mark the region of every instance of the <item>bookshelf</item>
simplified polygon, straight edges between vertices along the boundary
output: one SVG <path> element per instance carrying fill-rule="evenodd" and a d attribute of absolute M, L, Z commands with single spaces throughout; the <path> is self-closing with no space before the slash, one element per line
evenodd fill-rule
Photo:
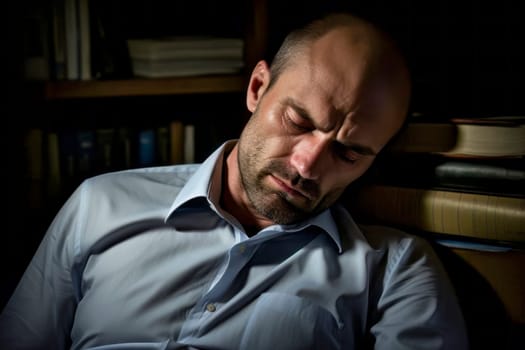
<path fill-rule="evenodd" d="M 244 92 L 251 68 L 266 53 L 267 14 L 265 0 L 235 1 L 226 2 L 209 0 L 166 2 L 160 1 L 88 0 L 99 6 L 103 6 L 107 16 L 113 16 L 116 29 L 124 29 L 129 36 L 149 36 L 231 33 L 244 39 L 244 67 L 239 73 L 231 74 L 168 78 L 136 78 L 132 74 L 98 77 L 87 80 L 56 80 L 50 68 L 48 78 L 26 79 L 24 72 L 24 62 L 27 52 L 26 35 L 30 32 L 42 40 L 42 52 L 49 61 L 52 57 L 51 8 L 63 0 L 23 0 L 8 2 L 8 67 L 5 71 L 7 83 L 7 105 L 4 110 L 10 130 L 2 142 L 8 150 L 7 161 L 11 170 L 7 175 L 7 201 L 11 203 L 6 216 L 8 235 L 3 241 L 4 257 L 11 262 L 9 270 L 4 270 L 0 291 L 0 309 L 6 300 L 35 250 L 52 218 L 72 188 L 68 188 L 56 199 L 44 194 L 48 175 L 47 169 L 36 178 L 28 177 L 29 170 L 42 162 L 51 168 L 46 139 L 64 129 L 101 130 L 110 127 L 125 125 L 135 129 L 168 126 L 170 121 L 178 119 L 195 125 L 196 133 L 210 140 L 218 137 L 231 138 L 236 136 L 245 119 Z M 26 136 L 37 130 L 43 131 L 41 149 L 35 149 L 43 157 L 37 162 L 26 162 L 27 150 Z M 196 153 L 202 155 L 208 153 L 211 146 L 196 145 Z M 38 31 L 33 31 L 30 24 L 33 19 L 38 19 Z M 209 29 L 213 26 L 218 26 L 216 31 Z"/>
<path fill-rule="evenodd" d="M 105 97 L 169 95 L 210 93 L 215 94 L 236 92 L 242 93 L 252 68 L 258 60 L 264 57 L 267 45 L 267 19 L 267 0 L 233 1 L 223 5 L 219 2 L 211 0 L 203 0 L 199 2 L 184 1 L 170 4 L 162 2 L 141 1 L 129 3 L 118 0 L 106 2 L 98 0 L 86 0 L 89 4 L 90 32 L 98 31 L 97 26 L 105 26 L 104 31 L 114 32 L 101 39 L 92 34 L 90 38 L 92 74 L 91 79 L 68 79 L 62 76 L 58 77 L 55 65 L 56 55 L 56 8 L 62 6 L 65 0 L 47 0 L 40 2 L 32 0 L 23 0 L 24 4 L 10 5 L 14 18 L 24 18 L 25 22 L 37 25 L 46 33 L 29 39 L 32 41 L 41 41 L 37 44 L 44 47 L 40 55 L 48 61 L 47 71 L 27 80 L 24 76 L 24 67 L 19 63 L 17 69 L 19 77 L 15 77 L 25 84 L 23 94 L 31 99 L 56 100 L 76 98 L 84 99 Z M 244 42 L 243 56 L 244 68 L 238 73 L 221 75 L 197 76 L 170 78 L 143 78 L 133 76 L 131 64 L 126 48 L 126 40 L 130 38 L 157 37 L 180 35 L 239 36 Z M 19 43 L 15 47 L 19 60 L 13 57 L 13 61 L 24 61 L 25 57 L 22 52 L 39 50 L 28 48 L 22 37 L 36 34 L 19 24 L 13 24 L 14 30 L 21 33 L 11 38 Z M 117 72 L 107 72 L 96 62 L 99 55 L 110 55 Z M 103 45 L 119 47 L 119 53 L 115 50 L 108 53 L 106 47 L 100 50 L 100 40 L 108 40 Z M 177 10 L 170 15 L 164 13 Z M 47 75 L 48 79 L 40 78 Z"/>
<path fill-rule="evenodd" d="M 48 79 L 27 79 L 24 75 L 24 63 L 20 64 L 15 84 L 18 89 L 15 98 L 25 117 L 15 121 L 23 135 L 24 130 L 33 128 L 54 129 L 90 126 L 97 129 L 99 121 L 111 120 L 113 124 L 122 122 L 131 123 L 137 129 L 141 122 L 132 121 L 127 115 L 144 120 L 144 127 L 151 127 L 155 122 L 166 124 L 168 115 L 197 123 L 200 127 L 217 128 L 217 122 L 208 119 L 222 120 L 222 124 L 215 133 L 227 129 L 231 130 L 224 138 L 236 137 L 247 113 L 243 108 L 243 96 L 251 68 L 263 56 L 266 48 L 267 16 L 265 0 L 233 1 L 226 4 L 211 0 L 171 2 L 159 2 L 139 1 L 131 3 L 119 0 L 104 1 L 98 0 L 87 0 L 80 3 L 89 3 L 90 38 L 92 74 L 90 78 L 69 79 L 65 76 L 58 74 L 55 42 L 60 41 L 57 32 L 57 11 L 68 11 L 67 3 L 71 0 L 48 0 L 42 1 L 24 0 L 23 4 L 12 7 L 13 18 L 36 19 L 40 27 L 48 27 L 47 35 L 37 37 L 45 47 L 40 54 L 48 61 Z M 244 43 L 242 60 L 244 64 L 240 71 L 232 74 L 216 74 L 178 77 L 148 78 L 134 76 L 130 66 L 130 56 L 123 60 L 122 49 L 129 38 L 167 37 L 166 36 L 206 35 L 242 38 Z M 17 24 L 19 33 L 18 57 L 23 57 L 19 62 L 27 61 L 22 53 L 26 51 L 24 37 L 30 30 Z M 199 116 L 195 113 L 187 114 L 190 109 L 187 102 L 191 99 L 197 106 L 215 104 L 214 116 L 207 107 Z M 111 55 L 111 65 L 116 65 L 115 71 L 101 70 L 97 56 Z M 136 113 L 137 104 L 148 116 L 144 118 Z M 104 27 L 104 39 L 96 36 L 100 26 Z M 160 106 L 155 105 L 155 99 L 159 97 L 164 99 Z M 98 109 L 99 113 L 88 113 L 84 111 Z M 235 104 L 239 104 L 238 108 L 231 109 Z M 118 47 L 120 51 L 116 52 L 113 46 Z M 79 35 L 81 42 L 85 36 Z M 109 104 L 111 112 L 106 112 Z M 100 40 L 106 41 L 101 46 Z M 83 17 L 81 12 L 77 19 Z M 166 103 L 169 98 L 172 102 Z"/>
<path fill-rule="evenodd" d="M 127 79 L 100 81 L 96 80 L 82 81 L 53 81 L 41 83 L 37 88 L 41 91 L 44 99 L 49 100 L 57 100 L 75 98 L 89 98 L 112 97 L 135 96 L 168 95 L 212 93 L 223 93 L 242 92 L 245 87 L 245 77 L 242 75 L 231 75 L 227 76 L 209 76 L 189 77 L 146 79 Z"/>

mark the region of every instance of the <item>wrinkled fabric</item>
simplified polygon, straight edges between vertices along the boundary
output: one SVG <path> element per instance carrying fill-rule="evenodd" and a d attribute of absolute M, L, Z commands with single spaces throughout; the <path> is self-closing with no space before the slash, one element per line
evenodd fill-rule
<path fill-rule="evenodd" d="M 181 165 L 130 170 L 102 175 L 86 180 L 65 203 L 50 227 L 14 293 L 0 316 L 0 349 L 251 349 L 467 349 L 465 329 L 454 292 L 439 261 L 427 243 L 421 239 L 387 227 L 357 225 L 347 211 L 339 205 L 297 225 L 271 225 L 250 238 L 233 217 L 221 209 L 219 203 L 223 154 L 233 146 L 233 140 L 222 146 L 201 165 Z"/>

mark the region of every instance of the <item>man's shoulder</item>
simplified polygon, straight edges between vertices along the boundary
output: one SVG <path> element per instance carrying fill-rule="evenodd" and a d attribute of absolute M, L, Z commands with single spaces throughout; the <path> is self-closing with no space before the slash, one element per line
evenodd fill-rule
<path fill-rule="evenodd" d="M 131 169 L 101 174 L 84 180 L 79 186 L 71 198 L 72 201 L 80 201 L 87 204 L 93 209 L 107 204 L 115 213 L 119 211 L 126 213 L 131 207 L 142 208 L 168 208 L 173 203 L 174 199 L 198 168 L 197 164 L 185 165 L 165 166 Z"/>
<path fill-rule="evenodd" d="M 374 250 L 387 250 L 398 249 L 402 246 L 406 246 L 407 244 L 420 246 L 421 245 L 426 245 L 426 241 L 421 237 L 392 226 L 384 225 L 380 223 L 365 223 L 355 220 L 344 205 L 337 205 L 332 208 L 332 212 L 336 221 L 342 240 L 351 242 L 357 239 L 363 240 Z"/>
<path fill-rule="evenodd" d="M 424 236 L 404 231 L 394 227 L 382 225 L 370 224 L 359 226 L 368 243 L 376 253 L 385 258 L 386 265 L 398 269 L 410 269 L 412 265 L 416 264 L 429 267 L 437 273 L 437 270 L 442 270 L 440 259 L 436 252 L 431 240 Z"/>
<path fill-rule="evenodd" d="M 179 188 L 183 187 L 189 179 L 195 172 L 198 168 L 200 164 L 183 164 L 181 165 L 161 166 L 153 167 L 129 169 L 101 174 L 84 180 L 81 186 L 89 187 L 91 191 L 104 190 L 102 191 L 125 190 L 131 189 L 135 191 L 144 190 L 149 190 L 153 187 L 166 187 L 164 186 Z"/>
<path fill-rule="evenodd" d="M 359 228 L 371 246 L 376 249 L 395 248 L 402 246 L 406 246 L 407 244 L 419 246 L 427 246 L 427 241 L 423 238 L 395 227 L 379 224 L 374 224 L 368 223 L 366 224 L 358 224 Z"/>

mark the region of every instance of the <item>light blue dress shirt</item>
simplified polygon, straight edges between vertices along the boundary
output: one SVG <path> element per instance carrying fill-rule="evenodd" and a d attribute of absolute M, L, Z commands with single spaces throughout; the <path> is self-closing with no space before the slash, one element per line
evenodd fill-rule
<path fill-rule="evenodd" d="M 356 225 L 347 211 L 339 205 L 297 225 L 267 227 L 249 239 L 235 218 L 220 208 L 221 175 L 224 154 L 234 145 L 232 141 L 222 146 L 201 165 L 182 165 L 131 170 L 101 175 L 87 180 L 76 190 L 57 215 L 0 318 L 0 348 L 5 349 L 204 349 L 410 349 L 467 349 L 465 328 L 453 289 L 438 259 L 425 241 L 387 227 Z"/>

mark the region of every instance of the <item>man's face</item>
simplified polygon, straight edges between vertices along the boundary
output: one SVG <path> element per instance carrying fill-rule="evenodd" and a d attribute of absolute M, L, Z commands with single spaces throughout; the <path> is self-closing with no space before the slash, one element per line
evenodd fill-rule
<path fill-rule="evenodd" d="M 377 78 L 368 79 L 366 61 L 362 55 L 357 54 L 351 59 L 338 56 L 328 48 L 319 47 L 309 53 L 302 62 L 287 69 L 269 89 L 264 89 L 253 105 L 253 115 L 244 130 L 239 141 L 238 165 L 242 184 L 251 205 L 258 214 L 280 224 L 290 224 L 306 218 L 323 210 L 335 202 L 347 186 L 365 172 L 373 162 L 375 156 L 399 127 L 403 120 L 391 110 L 400 107 L 393 102 L 390 90 Z"/>

